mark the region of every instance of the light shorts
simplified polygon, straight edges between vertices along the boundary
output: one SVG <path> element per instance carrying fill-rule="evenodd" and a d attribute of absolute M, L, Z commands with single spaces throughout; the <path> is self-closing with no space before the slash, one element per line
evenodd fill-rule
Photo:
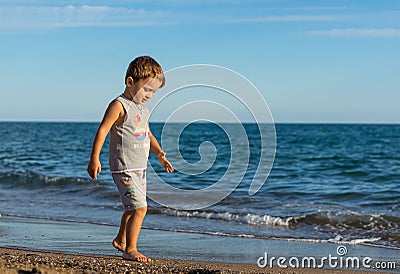
<path fill-rule="evenodd" d="M 138 171 L 133 171 L 118 173 L 112 173 L 113 180 L 117 187 L 120 195 L 121 201 L 123 205 L 125 211 L 139 209 L 147 206 L 146 197 L 146 170 L 136 170 Z M 126 185 L 122 182 L 128 182 L 130 185 Z"/>

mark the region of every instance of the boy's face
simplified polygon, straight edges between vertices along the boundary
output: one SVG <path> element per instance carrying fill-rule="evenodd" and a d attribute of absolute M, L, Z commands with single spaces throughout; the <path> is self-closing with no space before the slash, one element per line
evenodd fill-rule
<path fill-rule="evenodd" d="M 131 92 L 132 97 L 134 102 L 139 103 L 137 104 L 142 104 L 151 99 L 153 94 L 153 93 L 157 91 L 161 85 L 161 81 L 160 80 L 156 78 L 149 77 L 145 79 L 141 79 L 132 85 Z"/>

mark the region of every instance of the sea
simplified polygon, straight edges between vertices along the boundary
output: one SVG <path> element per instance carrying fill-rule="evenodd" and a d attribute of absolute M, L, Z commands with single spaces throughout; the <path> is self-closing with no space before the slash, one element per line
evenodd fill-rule
<path fill-rule="evenodd" d="M 249 188 L 254 179 L 260 158 L 260 132 L 257 124 L 230 124 L 233 128 L 243 126 L 248 136 L 250 160 L 242 159 L 246 170 L 244 177 L 238 176 L 239 183 L 233 192 L 217 203 L 195 210 L 187 210 L 170 208 L 148 198 L 148 212 L 142 227 L 149 229 L 215 235 L 223 237 L 241 237 L 295 241 L 346 243 L 374 246 L 389 249 L 400 249 L 400 125 L 366 124 L 276 124 L 276 154 L 270 174 L 256 194 L 249 196 Z M 0 215 L 118 226 L 123 211 L 118 192 L 112 180 L 108 165 L 108 138 L 105 143 L 101 155 L 102 171 L 96 180 L 92 180 L 86 172 L 94 136 L 99 123 L 57 122 L 0 122 Z M 176 172 L 167 174 L 163 171 L 154 155 L 150 155 L 149 164 L 176 189 L 203 189 L 217 182 L 227 171 L 232 155 L 229 137 L 216 123 L 193 123 L 184 127 L 177 144 L 184 161 L 194 165 L 201 159 L 200 147 L 203 142 L 210 142 L 214 145 L 216 154 L 209 168 L 201 174 L 189 174 L 180 171 L 179 165 L 175 165 Z M 159 138 L 165 125 L 161 123 L 150 123 L 153 135 Z M 168 154 L 168 147 L 164 147 L 169 159 L 174 166 L 174 154 Z M 152 179 L 149 175 L 147 179 L 148 188 L 152 187 Z"/>

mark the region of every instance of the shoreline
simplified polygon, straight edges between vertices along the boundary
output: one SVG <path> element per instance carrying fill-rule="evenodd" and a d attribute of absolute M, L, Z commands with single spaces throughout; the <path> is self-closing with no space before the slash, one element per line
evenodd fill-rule
<path fill-rule="evenodd" d="M 40 268 L 43 273 L 57 273 L 61 270 L 70 273 L 91 271 L 100 272 L 124 272 L 125 268 L 136 273 L 150 271 L 150 273 L 189 273 L 193 270 L 204 271 L 199 273 L 238 273 L 286 273 L 363 273 L 370 272 L 377 273 L 376 269 L 354 268 L 347 269 L 339 268 L 329 269 L 326 264 L 321 268 L 281 268 L 276 265 L 276 261 L 271 268 L 269 264 L 264 268 L 259 268 L 256 261 L 268 251 L 268 258 L 275 257 L 295 257 L 300 258 L 308 256 L 313 256 L 319 260 L 324 256 L 333 255 L 338 256 L 336 252 L 339 245 L 332 243 L 317 243 L 247 238 L 237 238 L 189 233 L 163 231 L 143 229 L 139 239 L 139 251 L 153 259 L 152 263 L 142 263 L 123 261 L 120 254 L 112 247 L 111 242 L 119 227 L 83 223 L 66 222 L 42 219 L 2 216 L 0 220 L 1 256 L 0 272 L 22 269 L 32 271 L 33 268 Z M 358 245 L 344 245 L 348 252 L 345 256 L 372 257 L 374 261 L 389 262 L 395 262 L 398 270 L 400 264 L 399 251 Z M 396 269 L 386 269 L 386 273 L 396 271 Z M 94 263 L 93 258 L 97 258 Z"/>

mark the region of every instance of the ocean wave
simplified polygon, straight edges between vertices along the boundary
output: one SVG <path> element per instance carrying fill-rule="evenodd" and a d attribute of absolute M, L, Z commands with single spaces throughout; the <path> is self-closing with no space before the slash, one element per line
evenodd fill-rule
<path fill-rule="evenodd" d="M 179 217 L 194 218 L 199 218 L 217 220 L 228 221 L 232 221 L 245 224 L 254 225 L 273 226 L 288 227 L 296 222 L 297 217 L 290 217 L 286 218 L 270 216 L 270 215 L 245 214 L 225 212 L 205 211 L 192 211 L 178 210 L 165 208 L 163 209 L 155 210 L 154 213 L 158 212 L 159 213 L 171 216 Z"/>
<path fill-rule="evenodd" d="M 27 187 L 33 187 L 31 186 L 40 187 L 46 187 L 50 186 L 55 185 L 59 187 L 77 185 L 83 185 L 81 184 L 92 182 L 91 180 L 86 178 L 70 177 L 49 176 L 43 175 L 35 172 L 29 171 L 25 171 L 27 172 L 22 172 L 18 173 L 14 172 L 4 172 L 0 173 L 0 184 L 3 186 L 22 187 L 20 188 Z"/>
<path fill-rule="evenodd" d="M 295 216 L 279 217 L 281 216 L 262 215 L 247 213 L 218 212 L 210 210 L 205 210 L 189 211 L 166 208 L 152 208 L 147 212 L 150 214 L 162 214 L 170 216 L 188 218 L 195 218 L 234 222 L 248 225 L 259 226 L 284 227 L 289 228 L 295 228 L 303 224 L 316 225 L 322 227 L 331 227 L 348 229 L 375 230 L 394 230 L 400 228 L 400 218 L 394 216 L 390 216 L 382 214 L 362 214 L 355 212 L 335 212 L 321 211 L 311 214 Z"/>
<path fill-rule="evenodd" d="M 52 191 L 61 194 L 88 195 L 99 198 L 104 198 L 119 199 L 118 193 L 113 185 L 100 181 L 94 181 L 88 178 L 72 177 L 49 176 L 30 171 L 24 172 L 4 172 L 0 173 L 0 186 L 4 189 L 19 189 L 33 191 Z"/>
<path fill-rule="evenodd" d="M 364 214 L 352 211 L 319 211 L 316 213 L 307 215 L 302 221 L 304 223 L 314 224 L 324 226 L 331 226 L 339 228 L 344 228 L 346 229 L 353 228 L 365 230 L 386 229 L 384 230 L 396 229 L 400 227 L 400 218 L 395 216 L 391 216 L 384 214 Z"/>

